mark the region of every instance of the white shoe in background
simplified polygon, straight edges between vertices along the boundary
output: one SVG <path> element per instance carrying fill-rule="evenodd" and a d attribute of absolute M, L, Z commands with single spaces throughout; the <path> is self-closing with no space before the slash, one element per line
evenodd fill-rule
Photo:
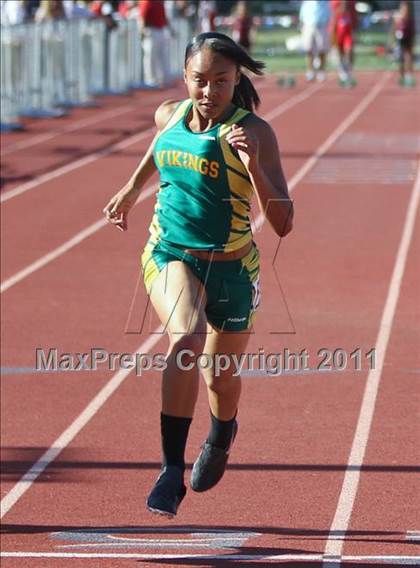
<path fill-rule="evenodd" d="M 348 74 L 345 70 L 341 69 L 339 72 L 339 78 L 340 82 L 345 83 L 348 81 Z"/>
<path fill-rule="evenodd" d="M 310 70 L 306 72 L 306 80 L 309 82 L 313 81 L 315 78 L 315 72 L 312 70 Z"/>
<path fill-rule="evenodd" d="M 326 79 L 326 74 L 325 72 L 321 70 L 322 71 L 318 71 L 316 77 L 318 82 L 324 82 Z"/>

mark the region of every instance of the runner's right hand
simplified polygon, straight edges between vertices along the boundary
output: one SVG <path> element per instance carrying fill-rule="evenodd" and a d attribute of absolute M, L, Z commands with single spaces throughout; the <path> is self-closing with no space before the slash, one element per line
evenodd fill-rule
<path fill-rule="evenodd" d="M 127 217 L 130 210 L 136 202 L 137 194 L 128 187 L 124 187 L 114 196 L 111 199 L 103 210 L 103 212 L 109 222 L 117 227 L 120 231 L 126 231 L 128 227 Z"/>

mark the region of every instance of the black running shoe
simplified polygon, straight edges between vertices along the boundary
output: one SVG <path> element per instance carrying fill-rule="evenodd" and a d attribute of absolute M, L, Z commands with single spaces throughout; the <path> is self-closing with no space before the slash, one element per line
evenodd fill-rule
<path fill-rule="evenodd" d="M 156 483 L 147 500 L 147 507 L 149 511 L 171 518 L 175 516 L 178 508 L 186 493 L 186 488 L 183 479 L 183 471 L 179 468 L 175 466 L 165 466 L 161 471 Z"/>
<path fill-rule="evenodd" d="M 233 427 L 231 443 L 227 449 L 222 449 L 206 442 L 201 446 L 202 450 L 199 456 L 193 466 L 190 482 L 191 488 L 197 492 L 203 492 L 208 490 L 215 486 L 222 478 L 228 461 L 229 453 L 238 429 L 238 425 L 235 420 Z"/>

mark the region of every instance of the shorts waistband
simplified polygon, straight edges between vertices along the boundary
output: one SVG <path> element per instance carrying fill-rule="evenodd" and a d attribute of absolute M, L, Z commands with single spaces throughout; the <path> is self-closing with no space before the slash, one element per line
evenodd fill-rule
<path fill-rule="evenodd" d="M 252 240 L 247 243 L 238 249 L 233 251 L 227 252 L 220 252 L 212 250 L 191 249 L 180 247 L 186 253 L 190 255 L 203 260 L 212 261 L 232 261 L 240 259 L 247 255 L 251 250 L 254 245 Z"/>

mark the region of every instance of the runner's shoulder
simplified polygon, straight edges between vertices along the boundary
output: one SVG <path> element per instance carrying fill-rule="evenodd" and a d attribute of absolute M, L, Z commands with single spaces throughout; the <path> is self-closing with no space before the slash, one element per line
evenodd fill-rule
<path fill-rule="evenodd" d="M 161 130 L 165 127 L 180 101 L 175 99 L 169 99 L 160 104 L 155 113 L 154 120 L 155 118 L 155 123 L 158 129 Z"/>
<path fill-rule="evenodd" d="M 257 115 L 253 113 L 250 113 L 244 118 L 243 123 L 246 129 L 250 131 L 260 139 L 269 140 L 277 138 L 273 129 L 267 121 Z"/>

